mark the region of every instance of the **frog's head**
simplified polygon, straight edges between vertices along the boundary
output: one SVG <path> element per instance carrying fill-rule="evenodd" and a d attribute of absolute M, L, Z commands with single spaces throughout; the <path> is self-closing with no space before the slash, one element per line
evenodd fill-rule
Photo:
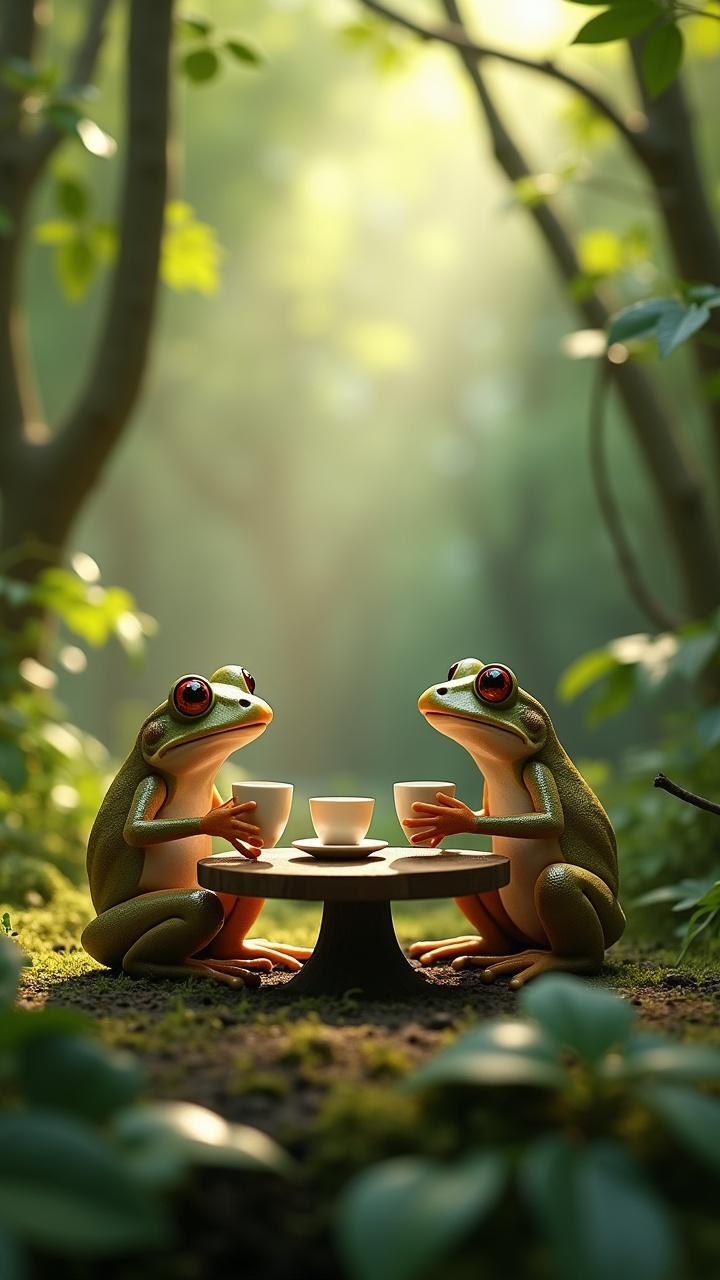
<path fill-rule="evenodd" d="M 421 695 L 418 705 L 421 712 L 433 727 L 465 747 L 478 761 L 484 758 L 507 762 L 527 759 L 541 749 L 552 730 L 548 715 L 542 705 L 520 688 L 512 671 L 501 663 L 486 664 L 475 658 L 467 658 L 452 665 L 445 682 L 430 688 Z"/>
<path fill-rule="evenodd" d="M 142 756 L 148 764 L 164 773 L 175 776 L 193 771 L 216 768 L 235 751 L 260 736 L 272 719 L 273 713 L 269 705 L 254 694 L 255 682 L 249 671 L 239 666 L 224 666 L 208 679 L 198 675 L 184 675 L 171 686 L 167 700 L 152 713 L 142 726 L 138 740 Z"/>

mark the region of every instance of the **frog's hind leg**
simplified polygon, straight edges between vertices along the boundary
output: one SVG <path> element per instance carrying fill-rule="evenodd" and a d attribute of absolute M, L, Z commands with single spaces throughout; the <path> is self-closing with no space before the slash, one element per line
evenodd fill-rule
<path fill-rule="evenodd" d="M 247 934 L 263 907 L 265 899 L 241 897 L 227 899 L 221 894 L 226 913 L 223 927 L 213 938 L 205 953 L 205 958 L 214 964 L 227 961 L 269 970 L 275 966 L 298 972 L 313 952 L 310 948 L 296 947 L 262 938 L 248 938 Z"/>
<path fill-rule="evenodd" d="M 448 963 L 457 959 L 486 954 L 491 951 L 503 956 L 515 952 L 522 942 L 503 907 L 497 889 L 481 895 L 474 894 L 455 899 L 456 904 L 478 932 L 474 935 L 462 935 L 452 938 L 415 942 L 409 948 L 409 954 L 424 966 L 436 963 Z"/>
<path fill-rule="evenodd" d="M 129 976 L 171 978 L 203 977 L 235 988 L 259 984 L 259 977 L 244 966 L 198 959 L 195 953 L 205 948 L 222 926 L 224 915 L 221 903 L 215 894 L 208 890 L 180 890 L 170 889 L 139 895 L 102 913 L 86 927 L 81 940 L 84 948 L 95 959 L 111 968 L 123 969 Z"/>
<path fill-rule="evenodd" d="M 510 987 L 517 989 L 533 978 L 545 972 L 562 971 L 591 975 L 597 974 L 601 968 L 606 948 L 614 943 L 623 932 L 625 921 L 622 910 L 612 892 L 600 878 L 585 869 L 565 863 L 557 863 L 546 867 L 538 878 L 535 888 L 535 907 L 549 942 L 549 949 L 531 948 L 508 957 L 501 956 L 465 957 L 455 963 L 455 968 L 483 967 L 483 980 L 491 982 L 498 976 L 512 976 Z"/>

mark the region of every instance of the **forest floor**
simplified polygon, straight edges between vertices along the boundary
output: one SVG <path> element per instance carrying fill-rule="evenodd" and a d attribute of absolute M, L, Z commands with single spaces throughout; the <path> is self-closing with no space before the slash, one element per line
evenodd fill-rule
<path fill-rule="evenodd" d="M 289 976 L 275 970 L 259 988 L 236 993 L 206 981 L 148 983 L 103 971 L 78 947 L 79 932 L 90 913 L 85 895 L 74 892 L 55 906 L 12 913 L 17 940 L 33 961 L 23 974 L 21 994 L 24 1006 L 60 1005 L 86 1011 L 105 1042 L 132 1050 L 143 1061 L 151 1096 L 188 1100 L 212 1107 L 230 1120 L 258 1126 L 319 1170 L 314 1189 L 336 1185 L 353 1170 L 387 1154 L 403 1151 L 417 1116 L 412 1099 L 393 1086 L 462 1031 L 488 1016 L 514 1013 L 518 999 L 503 980 L 487 986 L 476 971 L 455 972 L 448 966 L 432 967 L 423 998 L 401 1003 L 366 1002 L 358 991 L 339 999 L 293 999 L 284 988 Z M 611 986 L 634 1003 L 641 1024 L 687 1040 L 720 1042 L 720 958 L 699 954 L 677 965 L 677 948 L 662 950 L 630 941 L 615 948 L 596 983 Z M 331 1259 L 326 1209 L 294 1194 L 284 1201 L 278 1235 L 299 1237 L 303 1260 L 299 1272 L 265 1233 L 249 1251 L 255 1268 L 283 1280 L 302 1274 L 322 1279 L 340 1274 Z M 218 1227 L 219 1214 L 236 1212 L 227 1177 L 208 1181 L 204 1197 L 193 1205 L 199 1230 L 184 1244 L 182 1268 L 175 1259 L 165 1272 L 153 1263 L 153 1276 L 200 1280 L 212 1255 L 215 1267 L 227 1265 L 227 1233 Z M 395 921 L 400 942 L 464 932 L 463 919 L 452 904 L 416 903 L 398 910 Z M 262 934 L 306 946 L 316 937 L 318 913 L 313 905 L 268 904 L 262 919 Z M 267 1221 L 267 1205 L 257 1211 Z"/>

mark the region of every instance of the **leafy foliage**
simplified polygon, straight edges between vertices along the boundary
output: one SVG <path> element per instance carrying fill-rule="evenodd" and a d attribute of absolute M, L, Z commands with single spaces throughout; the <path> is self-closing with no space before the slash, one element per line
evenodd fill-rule
<path fill-rule="evenodd" d="M 221 69 L 224 60 L 237 61 L 251 67 L 259 66 L 264 61 L 258 50 L 246 39 L 217 32 L 212 22 L 204 17 L 182 15 L 178 21 L 178 34 L 185 44 L 189 43 L 193 46 L 181 55 L 180 66 L 185 77 L 192 85 L 200 85 L 215 79 Z"/>
<path fill-rule="evenodd" d="M 210 1110 L 186 1103 L 149 1104 L 139 1100 L 144 1081 L 136 1062 L 127 1054 L 105 1048 L 92 1038 L 92 1023 L 69 1010 L 54 1009 L 32 1012 L 11 1008 L 24 958 L 13 943 L 0 939 L 0 1147 L 0 1262 L 7 1280 L 20 1280 L 28 1274 L 32 1250 L 97 1258 L 161 1247 L 174 1235 L 168 1196 L 196 1167 L 226 1165 L 255 1172 L 284 1172 L 288 1163 L 281 1149 L 257 1129 L 227 1123 Z"/>
<path fill-rule="evenodd" d="M 523 991 L 520 1001 L 524 1018 L 496 1020 L 461 1037 L 411 1078 L 405 1088 L 424 1091 L 437 1110 L 441 1100 L 451 1106 L 454 1092 L 464 1090 L 460 1150 L 444 1160 L 398 1157 L 365 1171 L 351 1182 L 341 1201 L 338 1230 L 340 1248 L 354 1280 L 414 1280 L 453 1254 L 477 1231 L 485 1216 L 506 1198 L 518 1197 L 535 1223 L 550 1263 L 550 1273 L 564 1280 L 583 1274 L 597 1280 L 669 1280 L 681 1270 L 681 1242 L 667 1203 L 649 1179 L 644 1164 L 643 1122 L 628 1123 L 629 1114 L 645 1116 L 645 1126 L 664 1126 L 670 1141 L 689 1151 L 715 1177 L 720 1171 L 720 1102 L 695 1091 L 696 1081 L 720 1081 L 720 1050 L 683 1044 L 636 1030 L 632 1008 L 616 996 L 565 975 L 549 975 Z M 467 1140 L 474 1089 L 528 1088 L 548 1095 L 549 1132 L 511 1145 Z M 536 1253 L 533 1239 L 525 1246 Z"/>
<path fill-rule="evenodd" d="M 0 687 L 4 695 L 0 707 L 0 902 L 21 906 L 50 900 L 63 885 L 63 875 L 77 876 L 82 866 L 87 835 L 109 780 L 107 753 L 99 742 L 67 721 L 52 692 L 57 676 L 48 666 L 27 655 L 35 643 L 39 623 L 36 610 L 44 610 L 68 631 L 91 647 L 99 647 L 116 637 L 130 657 L 140 657 L 146 636 L 154 629 L 154 620 L 136 610 L 132 596 L 121 588 L 101 586 L 98 567 L 90 557 L 76 552 L 73 568 L 53 567 L 44 571 L 29 585 L 7 574 L 0 578 L 0 594 L 11 610 L 21 610 L 23 620 L 13 631 L 0 632 Z M 85 651 L 75 644 L 68 645 L 61 631 L 56 640 L 59 661 L 71 671 L 81 671 L 86 663 Z"/>
<path fill-rule="evenodd" d="M 691 7 L 684 8 L 657 0 L 604 0 L 608 7 L 591 18 L 580 29 L 574 39 L 575 44 L 602 44 L 631 39 L 645 33 L 641 61 L 642 76 L 646 89 L 653 98 L 662 94 L 676 78 L 682 65 L 685 41 L 679 24 L 683 19 L 714 16 Z M 590 0 L 571 0 L 572 4 L 587 4 Z"/>
<path fill-rule="evenodd" d="M 635 696 L 655 697 L 664 693 L 679 681 L 687 686 L 689 692 L 702 674 L 720 663 L 720 611 L 708 619 L 688 624 L 676 631 L 652 635 L 641 633 L 621 637 L 576 659 L 563 673 L 558 688 L 560 698 L 568 703 L 591 689 L 597 690 L 589 708 L 588 722 L 595 724 L 625 709 Z M 698 727 L 700 736 L 708 747 L 720 743 L 720 708 L 710 707 L 702 713 Z"/>
<path fill-rule="evenodd" d="M 219 268 L 221 250 L 212 227 L 196 219 L 192 207 L 180 200 L 169 203 L 166 210 L 166 228 L 163 239 L 160 271 L 162 280 L 170 287 L 179 292 L 193 289 L 207 295 L 215 294 L 219 287 Z"/>
<path fill-rule="evenodd" d="M 613 316 L 608 329 L 608 343 L 641 341 L 651 339 L 656 340 L 660 355 L 664 358 L 690 338 L 707 324 L 711 317 L 711 311 L 720 305 L 720 288 L 711 284 L 687 285 L 682 297 L 659 297 L 636 303 Z"/>

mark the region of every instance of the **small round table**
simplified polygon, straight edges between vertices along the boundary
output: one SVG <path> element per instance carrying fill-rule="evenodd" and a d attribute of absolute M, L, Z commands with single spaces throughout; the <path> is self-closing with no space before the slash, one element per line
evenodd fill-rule
<path fill-rule="evenodd" d="M 451 850 L 412 850 L 393 847 L 361 859 L 340 862 L 322 861 L 292 848 L 275 848 L 253 862 L 238 854 L 216 854 L 198 861 L 198 884 L 221 893 L 241 896 L 319 901 L 324 903 L 321 927 L 313 955 L 285 988 L 301 995 L 340 995 L 351 989 L 361 989 L 366 996 L 388 998 L 417 994 L 426 986 L 424 977 L 410 964 L 401 950 L 394 930 L 390 905 L 393 900 L 450 898 L 486 892 L 509 884 L 510 861 L 502 856 Z"/>

